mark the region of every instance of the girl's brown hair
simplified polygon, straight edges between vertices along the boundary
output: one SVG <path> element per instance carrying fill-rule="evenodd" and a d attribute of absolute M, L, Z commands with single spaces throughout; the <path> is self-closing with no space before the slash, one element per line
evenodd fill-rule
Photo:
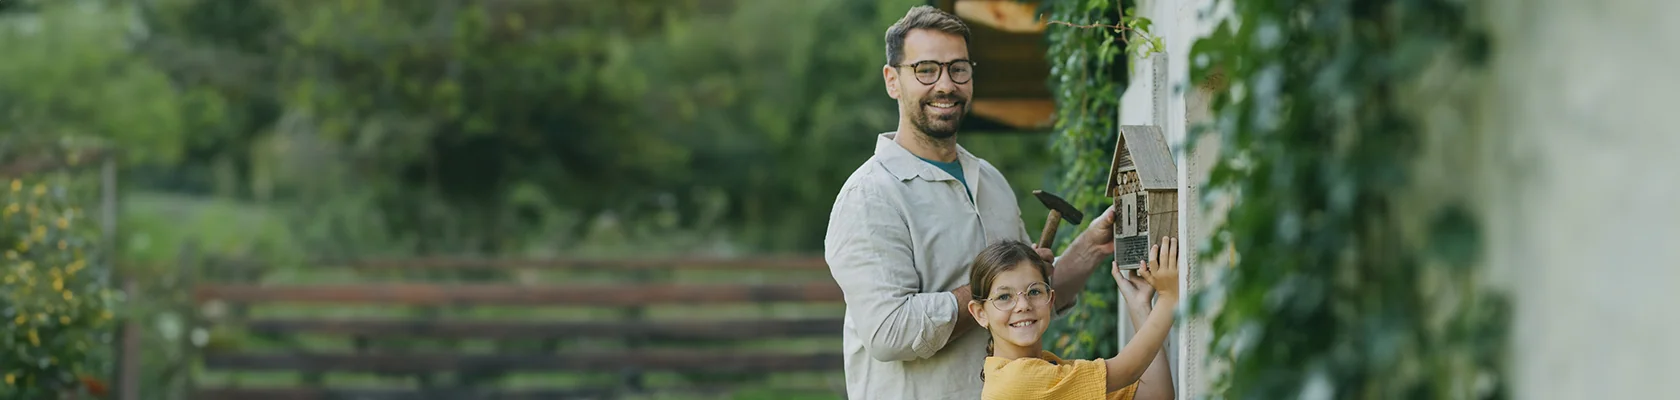
<path fill-rule="evenodd" d="M 977 254 L 971 265 L 970 284 L 973 300 L 985 300 L 991 291 L 993 283 L 999 274 L 1013 269 L 1023 262 L 1027 262 L 1041 273 L 1046 284 L 1050 283 L 1051 264 L 1039 256 L 1031 244 L 1016 240 L 1005 240 L 992 243 Z"/>

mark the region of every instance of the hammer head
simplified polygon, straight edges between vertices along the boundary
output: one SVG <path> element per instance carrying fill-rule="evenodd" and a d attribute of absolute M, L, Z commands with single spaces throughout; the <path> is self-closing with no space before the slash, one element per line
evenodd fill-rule
<path fill-rule="evenodd" d="M 1083 219 L 1083 213 L 1078 209 L 1067 202 L 1063 199 L 1053 194 L 1039 190 L 1033 190 L 1033 195 L 1041 201 L 1048 209 L 1058 211 L 1063 218 L 1070 224 L 1077 225 L 1081 223 Z"/>

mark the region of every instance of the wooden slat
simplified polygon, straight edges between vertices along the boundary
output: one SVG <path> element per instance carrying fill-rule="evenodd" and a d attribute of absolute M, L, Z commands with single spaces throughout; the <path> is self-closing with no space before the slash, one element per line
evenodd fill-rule
<path fill-rule="evenodd" d="M 339 266 L 368 270 L 393 270 L 416 269 L 449 270 L 543 269 L 566 270 L 750 270 L 828 271 L 827 264 L 821 256 L 793 256 L 726 257 L 708 256 L 653 257 L 639 258 L 595 258 L 505 259 L 440 257 L 342 260 L 316 260 L 312 264 Z M 260 267 L 264 262 L 253 260 L 223 260 L 218 264 L 247 268 Z"/>
<path fill-rule="evenodd" d="M 628 370 L 734 373 L 755 373 L 839 370 L 843 361 L 840 353 L 797 354 L 753 353 L 737 351 L 706 351 L 661 349 L 614 352 L 597 351 L 588 353 L 543 355 L 521 354 L 468 355 L 454 354 L 287 354 L 211 353 L 204 356 L 204 368 L 221 370 L 270 371 L 329 371 L 404 374 L 451 371 L 579 371 L 616 372 Z"/>
<path fill-rule="evenodd" d="M 374 320 L 266 319 L 250 321 L 244 325 L 253 333 L 274 334 L 316 333 L 352 336 L 518 339 L 545 338 L 612 337 L 639 338 L 654 340 L 708 340 L 761 339 L 766 338 L 839 336 L 843 323 L 841 318 L 816 319 L 720 321 L 610 321 L 564 322 L 427 320 Z"/>
<path fill-rule="evenodd" d="M 271 302 L 344 304 L 357 303 L 419 305 L 472 304 L 610 306 L 628 306 L 667 303 L 701 304 L 711 303 L 792 302 L 837 302 L 842 300 L 841 291 L 833 281 L 792 284 L 730 285 L 688 285 L 684 284 L 569 286 L 531 286 L 500 284 L 367 284 L 266 286 L 249 284 L 202 284 L 194 288 L 196 301 L 218 300 L 239 303 Z"/>
<path fill-rule="evenodd" d="M 498 390 L 468 390 L 441 388 L 427 389 L 321 388 L 286 388 L 282 387 L 244 388 L 225 387 L 221 388 L 202 388 L 195 391 L 192 398 L 196 400 L 380 400 L 393 399 L 416 400 L 461 400 L 492 399 L 501 400 L 599 398 L 611 397 L 614 391 L 603 389 Z"/>
<path fill-rule="evenodd" d="M 684 395 L 726 395 L 739 389 L 726 386 L 651 388 L 637 391 L 606 388 L 492 390 L 482 390 L 443 388 L 419 389 L 384 388 L 297 388 L 275 387 L 247 388 L 236 387 L 202 388 L 195 391 L 192 399 L 199 400 L 385 400 L 389 399 L 414 400 L 471 400 L 582 399 L 617 398 L 627 395 L 645 395 L 651 393 L 680 393 Z M 775 388 L 775 393 L 782 395 L 831 396 L 841 394 L 831 390 L 809 388 Z"/>

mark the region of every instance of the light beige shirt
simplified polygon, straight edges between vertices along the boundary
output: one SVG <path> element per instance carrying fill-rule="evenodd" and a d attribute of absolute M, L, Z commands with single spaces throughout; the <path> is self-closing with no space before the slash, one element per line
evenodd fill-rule
<path fill-rule="evenodd" d="M 893 141 L 894 132 L 879 135 L 874 155 L 849 177 L 833 205 L 825 241 L 825 259 L 843 292 L 846 308 L 843 336 L 846 384 L 849 399 L 978 399 L 982 386 L 981 375 L 989 333 L 981 328 L 972 330 L 953 340 L 950 336 L 958 318 L 970 318 L 965 308 L 969 299 L 957 299 L 949 291 L 968 283 L 968 265 L 982 248 L 995 240 L 1027 240 L 1016 196 L 1002 174 L 990 164 L 958 146 L 958 158 L 974 201 L 970 201 L 963 184 L 941 169 L 922 160 Z"/>

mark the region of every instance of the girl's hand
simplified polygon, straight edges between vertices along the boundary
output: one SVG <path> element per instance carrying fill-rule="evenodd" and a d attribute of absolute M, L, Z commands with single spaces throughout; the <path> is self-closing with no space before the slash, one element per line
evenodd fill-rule
<path fill-rule="evenodd" d="M 1133 307 L 1148 307 L 1156 291 L 1146 280 L 1136 274 L 1125 274 L 1116 261 L 1112 266 L 1111 272 L 1126 302 Z"/>
<path fill-rule="evenodd" d="M 1164 296 L 1171 296 L 1176 298 L 1178 294 L 1178 248 L 1176 238 L 1164 237 L 1161 244 L 1152 245 L 1147 263 L 1138 271 L 1153 288 Z"/>

